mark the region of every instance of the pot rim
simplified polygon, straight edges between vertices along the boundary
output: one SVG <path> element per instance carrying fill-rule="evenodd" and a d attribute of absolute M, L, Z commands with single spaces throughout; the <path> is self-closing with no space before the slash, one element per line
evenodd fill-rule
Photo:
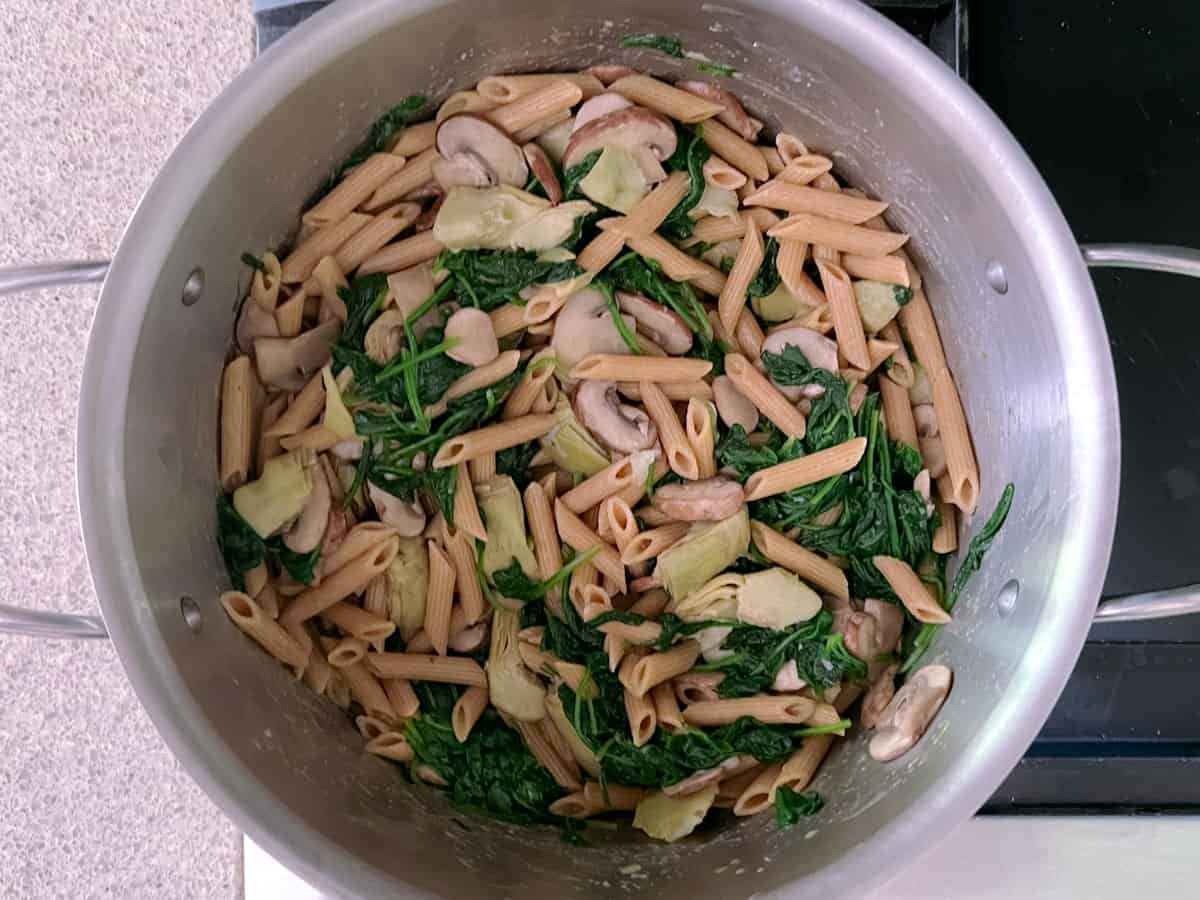
<path fill-rule="evenodd" d="M 382 895 L 396 886 L 389 876 L 357 861 L 294 814 L 235 761 L 189 695 L 154 622 L 138 570 L 126 500 L 124 469 L 126 408 L 133 361 L 147 307 L 154 296 L 176 233 L 221 164 L 261 119 L 261 110 L 274 108 L 300 82 L 386 26 L 452 2 L 448 0 L 342 0 L 300 26 L 236 77 L 189 129 L 143 197 L 125 231 L 100 296 L 85 359 L 77 433 L 77 491 L 86 553 L 103 615 L 125 671 L 158 731 L 195 781 L 258 845 L 313 885 L 334 895 Z M 1074 514 L 1063 526 L 1064 538 L 1054 576 L 1055 602 L 1046 604 L 1025 655 L 1039 664 L 1017 666 L 1010 686 L 966 751 L 940 776 L 939 786 L 879 830 L 875 837 L 807 878 L 803 888 L 824 894 L 881 885 L 900 859 L 911 863 L 983 803 L 1022 756 L 1050 712 L 1076 662 L 1101 591 L 1115 527 L 1119 478 L 1119 435 L 1116 384 L 1105 331 L 1094 289 L 1070 230 L 1050 192 L 1021 147 L 981 99 L 933 54 L 877 12 L 850 0 L 758 0 L 751 5 L 786 18 L 803 18 L 807 27 L 831 44 L 873 48 L 883 78 L 960 124 L 975 146 L 981 179 L 1003 187 L 1005 217 L 1022 223 L 1046 262 L 1037 269 L 1069 380 L 1065 388 L 1072 425 L 1070 459 Z"/>

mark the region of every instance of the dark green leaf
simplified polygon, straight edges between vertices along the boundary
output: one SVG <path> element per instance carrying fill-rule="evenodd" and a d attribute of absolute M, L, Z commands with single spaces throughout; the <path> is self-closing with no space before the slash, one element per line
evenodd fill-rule
<path fill-rule="evenodd" d="M 567 200 L 580 199 L 581 195 L 578 188 L 579 183 L 588 175 L 602 154 L 602 150 L 594 150 L 589 153 L 577 164 L 568 168 L 564 172 L 561 187 L 564 199 Z"/>
<path fill-rule="evenodd" d="M 742 425 L 734 424 L 722 437 L 716 448 L 716 458 L 721 468 L 732 470 L 739 481 L 744 482 L 756 471 L 775 465 L 780 461 L 776 452 L 770 445 L 752 446 Z"/>
<path fill-rule="evenodd" d="M 238 514 L 229 497 L 220 494 L 217 500 L 217 542 L 234 589 L 245 590 L 244 573 L 262 563 L 265 553 L 263 541 L 248 523 Z"/>
<path fill-rule="evenodd" d="M 651 33 L 625 35 L 621 41 L 621 47 L 626 48 L 638 48 L 653 49 L 677 58 L 683 58 L 684 54 L 681 40 L 678 36 L 662 35 Z"/>
<path fill-rule="evenodd" d="M 314 581 L 316 567 L 320 560 L 321 550 L 319 545 L 308 553 L 303 554 L 292 551 L 284 544 L 281 537 L 275 536 L 266 542 L 266 548 L 269 555 L 278 562 L 285 571 L 295 580 L 306 585 L 311 585 Z"/>
<path fill-rule="evenodd" d="M 264 273 L 267 271 L 265 264 L 260 258 L 248 252 L 241 254 L 241 261 L 246 265 L 259 272 Z"/>
<path fill-rule="evenodd" d="M 605 280 L 592 281 L 592 285 L 604 295 L 611 319 L 626 346 L 633 355 L 641 355 L 641 345 L 635 332 L 624 320 L 612 286 Z"/>
<path fill-rule="evenodd" d="M 497 452 L 496 465 L 497 474 L 512 478 L 518 489 L 523 493 L 531 479 L 531 463 L 534 457 L 541 448 L 540 442 L 533 440 Z"/>
<path fill-rule="evenodd" d="M 894 298 L 899 306 L 905 306 L 912 300 L 913 293 L 911 288 L 898 285 L 894 286 Z"/>
<path fill-rule="evenodd" d="M 616 290 L 639 294 L 671 309 L 678 314 L 692 332 L 709 340 L 714 336 L 704 306 L 696 296 L 694 290 L 685 282 L 674 282 L 662 274 L 662 268 L 656 261 L 647 259 L 630 250 L 620 256 L 604 270 L 604 280 Z"/>
<path fill-rule="evenodd" d="M 355 351 L 361 350 L 367 329 L 381 310 L 387 295 L 387 278 L 382 272 L 358 277 L 346 287 L 339 290 L 339 295 L 345 304 L 347 311 L 347 318 L 338 341 L 336 345 Z"/>
<path fill-rule="evenodd" d="M 719 77 L 732 77 L 737 73 L 737 69 L 731 66 L 724 64 L 705 61 L 698 61 L 697 66 L 699 71 Z"/>
<path fill-rule="evenodd" d="M 747 290 L 747 298 L 754 299 L 769 295 L 777 289 L 781 281 L 781 277 L 777 267 L 777 260 L 779 248 L 778 240 L 769 236 L 764 246 L 764 258 L 755 277 L 751 282 Z"/>
<path fill-rule="evenodd" d="M 775 807 L 776 823 L 780 829 L 787 829 L 798 823 L 801 818 L 816 814 L 825 806 L 822 796 L 815 791 L 797 792 L 786 786 L 781 786 L 776 789 Z"/>
<path fill-rule="evenodd" d="M 526 602 L 542 599 L 547 592 L 565 583 L 575 569 L 594 558 L 600 548 L 596 547 L 575 556 L 550 577 L 540 581 L 535 581 L 525 574 L 516 558 L 507 567 L 493 573 L 491 577 L 492 583 L 503 596 L 515 601 Z"/>
<path fill-rule="evenodd" d="M 677 125 L 678 141 L 676 151 L 667 161 L 664 166 L 668 171 L 685 170 L 690 174 L 689 191 L 670 213 L 660 226 L 659 231 L 667 237 L 677 240 L 684 240 L 692 235 L 694 224 L 688 215 L 702 199 L 706 184 L 703 173 L 703 167 L 711 155 L 711 150 L 702 138 L 702 125 L 696 125 L 690 131 Z"/>
<path fill-rule="evenodd" d="M 446 251 L 439 256 L 436 266 L 451 272 L 455 291 L 463 304 L 475 306 L 486 312 L 510 302 L 521 302 L 519 292 L 530 285 L 563 281 L 577 276 L 581 271 L 574 261 L 555 263 L 539 261 L 536 254 L 518 251 L 463 250 L 458 252 Z"/>

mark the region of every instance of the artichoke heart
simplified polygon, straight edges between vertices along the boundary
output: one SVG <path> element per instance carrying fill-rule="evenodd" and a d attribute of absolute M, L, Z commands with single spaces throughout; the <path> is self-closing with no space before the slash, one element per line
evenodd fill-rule
<path fill-rule="evenodd" d="M 722 572 L 748 551 L 750 540 L 749 515 L 744 504 L 736 514 L 724 520 L 697 524 L 679 541 L 663 552 L 658 558 L 654 574 L 660 578 L 671 599 L 672 607 L 677 606 L 716 575 Z"/>
<path fill-rule="evenodd" d="M 587 477 L 593 475 L 610 465 L 610 459 L 591 435 L 576 418 L 570 403 L 565 397 L 559 396 L 554 412 L 558 423 L 540 441 L 551 457 L 554 463 L 569 472 Z"/>
<path fill-rule="evenodd" d="M 781 630 L 810 619 L 817 615 L 822 607 L 819 595 L 793 573 L 780 567 L 775 567 L 746 576 L 738 592 L 736 617 L 742 622 L 776 630 Z"/>
<path fill-rule="evenodd" d="M 505 609 L 496 609 L 492 618 L 490 651 L 486 666 L 490 702 L 499 710 L 522 722 L 539 721 L 546 716 L 546 691 L 539 679 L 525 667 L 518 650 L 519 613 Z"/>
<path fill-rule="evenodd" d="M 648 792 L 636 808 L 633 825 L 650 836 L 668 842 L 676 841 L 692 833 L 704 818 L 717 796 L 718 785 L 712 784 L 696 792 L 682 796 L 669 796 L 659 791 Z"/>
<path fill-rule="evenodd" d="M 299 449 L 270 459 L 264 464 L 261 476 L 256 480 L 241 486 L 233 494 L 232 503 L 238 513 L 261 538 L 267 538 L 300 515 L 313 488 L 310 466 L 316 461 L 312 451 Z"/>

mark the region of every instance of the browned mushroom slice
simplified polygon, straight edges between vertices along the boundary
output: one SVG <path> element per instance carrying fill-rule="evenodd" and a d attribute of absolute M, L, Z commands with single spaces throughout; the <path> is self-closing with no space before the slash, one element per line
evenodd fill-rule
<path fill-rule="evenodd" d="M 661 788 L 664 794 L 674 797 L 690 795 L 714 783 L 754 767 L 759 762 L 755 757 L 747 755 L 737 755 L 726 759 L 716 766 L 695 772 L 687 778 Z"/>
<path fill-rule="evenodd" d="M 487 187 L 502 184 L 523 187 L 528 177 L 528 166 L 521 150 L 504 131 L 485 119 L 471 114 L 460 114 L 446 119 L 439 125 L 436 135 L 436 146 L 442 159 L 435 161 L 433 168 L 435 178 L 444 191 L 456 186 Z"/>
<path fill-rule="evenodd" d="M 952 684 L 952 672 L 944 665 L 932 664 L 917 670 L 895 694 L 879 718 L 876 735 L 872 738 L 868 749 L 872 758 L 881 762 L 894 760 L 912 748 L 925 732 L 947 697 Z"/>
<path fill-rule="evenodd" d="M 633 107 L 633 103 L 622 95 L 610 92 L 600 94 L 585 101 L 579 108 L 576 114 L 572 128 L 572 134 L 588 124 L 616 111 Z"/>
<path fill-rule="evenodd" d="M 632 315 L 637 323 L 639 330 L 670 355 L 677 356 L 685 354 L 692 346 L 693 334 L 682 318 L 672 310 L 639 294 L 617 291 L 616 296 L 622 311 Z"/>
<path fill-rule="evenodd" d="M 749 116 L 736 96 L 719 85 L 710 82 L 696 81 L 679 81 L 676 86 L 683 90 L 722 105 L 725 109 L 716 116 L 717 120 L 726 125 L 748 141 L 755 142 L 763 126 L 763 122 Z"/>
<path fill-rule="evenodd" d="M 426 524 L 426 515 L 419 501 L 406 501 L 387 492 L 373 483 L 368 483 L 368 494 L 373 505 L 382 522 L 394 528 L 401 537 L 414 537 L 421 534 Z"/>
<path fill-rule="evenodd" d="M 556 205 L 563 199 L 562 191 L 555 168 L 545 150 L 538 143 L 531 142 L 524 145 L 522 149 L 530 170 L 542 186 L 551 204 Z"/>
<path fill-rule="evenodd" d="M 763 343 L 762 351 L 781 355 L 787 346 L 794 346 L 801 351 L 811 366 L 829 371 L 834 373 L 838 372 L 838 350 L 836 342 L 814 330 L 801 326 L 791 326 L 778 329 L 768 334 Z M 796 402 L 804 396 L 820 397 L 825 391 L 818 385 L 776 385 L 789 400 Z M 809 387 L 816 387 L 818 391 L 809 391 Z"/>
<path fill-rule="evenodd" d="M 676 521 L 716 521 L 723 520 L 737 513 L 746 499 L 741 484 L 721 476 L 709 479 L 666 485 L 656 490 L 652 501 L 654 508 Z"/>
<path fill-rule="evenodd" d="M 568 169 L 580 163 L 592 152 L 608 146 L 622 147 L 637 155 L 638 148 L 649 148 L 654 158 L 659 161 L 665 160 L 675 152 L 677 139 L 674 127 L 666 117 L 643 107 L 635 107 L 620 109 L 587 124 L 572 135 L 563 160 L 563 168 Z"/>
<path fill-rule="evenodd" d="M 946 458 L 942 439 L 939 435 L 931 437 L 918 437 L 919 448 L 922 459 L 931 477 L 935 479 L 946 473 Z"/>
<path fill-rule="evenodd" d="M 878 599 L 869 598 L 864 601 L 863 607 L 864 612 L 872 616 L 876 621 L 876 644 L 880 653 L 889 654 L 895 651 L 900 639 L 905 620 L 903 611 L 899 605 Z"/>
<path fill-rule="evenodd" d="M 615 451 L 623 453 L 630 453 L 651 448 L 657 439 L 657 428 L 646 413 L 637 407 L 621 403 L 614 383 L 590 379 L 580 385 L 575 398 L 575 410 L 581 424 L 599 441 Z"/>

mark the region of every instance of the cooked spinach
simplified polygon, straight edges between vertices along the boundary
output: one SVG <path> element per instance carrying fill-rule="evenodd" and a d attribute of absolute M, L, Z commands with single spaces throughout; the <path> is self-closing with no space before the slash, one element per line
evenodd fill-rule
<path fill-rule="evenodd" d="M 780 462 L 779 455 L 769 443 L 755 446 L 750 443 L 747 434 L 741 425 L 735 424 L 724 433 L 716 447 L 715 456 L 721 468 L 731 470 L 739 481 L 744 483 L 755 471 L 775 465 Z"/>
<path fill-rule="evenodd" d="M 626 322 L 622 316 L 619 304 L 612 287 L 606 280 L 594 280 L 592 285 L 604 295 L 611 319 L 618 332 L 630 353 L 634 355 L 642 354 L 641 346 L 636 333 Z"/>
<path fill-rule="evenodd" d="M 596 547 L 576 555 L 551 576 L 540 581 L 536 581 L 527 576 L 515 558 L 509 566 L 495 572 L 491 577 L 492 583 L 503 596 L 512 600 L 527 602 L 543 598 L 547 592 L 565 583 L 575 569 L 594 558 L 600 548 Z"/>
<path fill-rule="evenodd" d="M 718 63 L 703 60 L 697 62 L 697 69 L 701 72 L 719 77 L 732 77 L 737 73 L 737 69 L 726 64 Z"/>
<path fill-rule="evenodd" d="M 541 448 L 540 443 L 535 440 L 530 441 L 499 451 L 496 457 L 496 468 L 497 474 L 511 477 L 519 490 L 523 493 L 531 479 L 530 469 L 533 458 Z"/>
<path fill-rule="evenodd" d="M 673 57 L 680 58 L 684 57 L 682 42 L 678 36 L 662 35 L 651 33 L 625 35 L 621 41 L 621 48 L 642 48 L 656 50 Z"/>
<path fill-rule="evenodd" d="M 779 242 L 773 237 L 768 237 L 764 247 L 764 258 L 754 278 L 747 289 L 747 298 L 752 299 L 768 296 L 780 286 L 781 277 L 777 267 L 777 260 L 779 249 Z"/>
<path fill-rule="evenodd" d="M 564 281 L 581 274 L 581 270 L 574 261 L 554 263 L 539 261 L 535 253 L 519 251 L 464 250 L 455 252 L 445 250 L 438 258 L 434 268 L 451 272 L 454 291 L 461 302 L 488 312 L 510 302 L 523 303 L 518 292 L 531 285 Z"/>
<path fill-rule="evenodd" d="M 314 581 L 316 567 L 320 559 L 321 549 L 319 545 L 308 553 L 298 553 L 289 549 L 279 535 L 269 539 L 266 543 L 268 555 L 277 560 L 281 567 L 295 580 L 306 585 L 311 585 Z"/>
<path fill-rule="evenodd" d="M 578 163 L 564 170 L 561 188 L 564 200 L 582 199 L 582 195 L 579 190 L 578 185 L 590 172 L 602 154 L 602 150 L 598 149 L 590 152 Z"/>
<path fill-rule="evenodd" d="M 781 786 L 776 790 L 775 803 L 775 811 L 776 823 L 780 829 L 787 829 L 797 824 L 800 818 L 814 815 L 820 811 L 824 805 L 823 797 L 815 791 L 797 792 L 786 786 Z"/>
<path fill-rule="evenodd" d="M 244 264 L 260 273 L 266 273 L 267 269 L 262 259 L 248 252 L 241 254 L 241 260 Z"/>
<path fill-rule="evenodd" d="M 663 166 L 669 171 L 687 171 L 690 179 L 688 192 L 668 215 L 658 229 L 662 234 L 674 240 L 682 240 L 692 236 L 694 224 L 689 215 L 700 201 L 704 193 L 706 185 L 702 168 L 711 156 L 711 150 L 703 140 L 701 124 L 688 129 L 676 126 L 678 138 L 676 150 Z"/>
<path fill-rule="evenodd" d="M 899 306 L 906 306 L 911 300 L 913 295 L 912 288 L 898 285 L 894 286 L 894 298 Z"/>
<path fill-rule="evenodd" d="M 639 294 L 671 309 L 681 317 L 689 329 L 699 336 L 711 341 L 713 337 L 713 332 L 704 307 L 691 287 L 685 282 L 674 282 L 663 275 L 661 266 L 657 261 L 644 258 L 632 250 L 621 255 L 603 271 L 603 280 L 615 289 Z"/>
<path fill-rule="evenodd" d="M 347 308 L 347 318 L 335 346 L 352 351 L 361 351 L 367 329 L 382 309 L 387 296 L 387 278 L 382 272 L 369 275 L 357 277 L 347 286 L 339 290 L 339 295 Z"/>
<path fill-rule="evenodd" d="M 403 128 L 422 118 L 429 99 L 422 95 L 410 95 L 381 115 L 371 126 L 366 137 L 333 172 L 322 186 L 305 202 L 305 210 L 315 205 L 339 183 L 348 171 L 364 162 L 373 154 L 384 151 L 389 141 Z"/>
<path fill-rule="evenodd" d="M 244 573 L 262 563 L 266 550 L 261 539 L 253 529 L 237 512 L 228 496 L 220 495 L 217 499 L 217 542 L 232 584 L 239 591 L 245 589 Z"/>

